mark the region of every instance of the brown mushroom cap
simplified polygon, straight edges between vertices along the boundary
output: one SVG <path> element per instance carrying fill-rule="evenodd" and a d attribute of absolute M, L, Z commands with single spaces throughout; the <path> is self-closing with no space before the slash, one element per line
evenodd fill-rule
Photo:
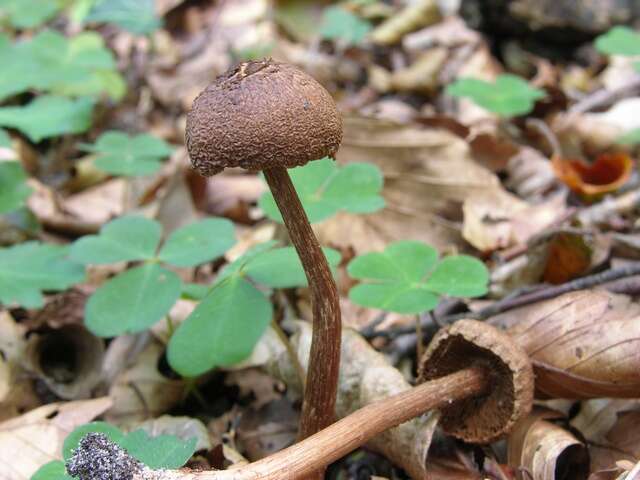
<path fill-rule="evenodd" d="M 210 176 L 228 167 L 240 167 L 250 170 L 262 170 L 277 166 L 289 168 L 303 165 L 312 160 L 335 155 L 342 138 L 342 121 L 332 97 L 322 86 L 306 73 L 291 65 L 265 60 L 243 63 L 219 77 L 197 97 L 187 118 L 186 143 L 194 168 L 203 175 Z"/>
<path fill-rule="evenodd" d="M 483 369 L 488 376 L 487 394 L 462 400 L 442 409 L 441 425 L 446 433 L 472 443 L 489 443 L 499 438 L 508 432 L 518 420 L 528 415 L 531 409 L 534 390 L 534 377 L 531 364 L 526 353 L 509 338 L 506 334 L 487 324 L 473 320 L 462 320 L 438 332 L 423 355 L 420 367 L 420 380 L 426 381 L 444 376 L 469 367 L 477 366 Z"/>

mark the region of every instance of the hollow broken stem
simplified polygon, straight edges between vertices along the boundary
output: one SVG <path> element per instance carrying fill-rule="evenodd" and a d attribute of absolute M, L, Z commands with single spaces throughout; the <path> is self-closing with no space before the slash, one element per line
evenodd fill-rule
<path fill-rule="evenodd" d="M 341 321 L 339 298 L 336 285 L 327 261 L 320 247 L 287 171 L 284 167 L 273 167 L 264 171 L 265 178 L 280 211 L 292 242 L 299 256 L 309 284 L 313 313 L 313 330 L 308 372 L 305 387 L 299 438 L 303 439 L 325 428 L 335 420 L 335 406 L 338 384 L 338 376 L 340 359 Z"/>
<path fill-rule="evenodd" d="M 427 382 L 381 401 L 366 406 L 319 432 L 290 447 L 263 459 L 238 468 L 221 471 L 205 471 L 193 472 L 168 470 L 164 471 L 155 471 L 147 470 L 133 476 L 133 480 L 294 480 L 306 478 L 347 454 L 365 443 L 373 437 L 390 428 L 405 422 L 430 410 L 466 398 L 484 393 L 487 387 L 487 376 L 480 368 L 468 368 L 441 378 Z"/>

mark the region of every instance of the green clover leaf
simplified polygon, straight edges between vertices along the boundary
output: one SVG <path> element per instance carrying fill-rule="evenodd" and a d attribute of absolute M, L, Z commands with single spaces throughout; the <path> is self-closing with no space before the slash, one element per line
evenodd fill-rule
<path fill-rule="evenodd" d="M 416 314 L 431 310 L 437 306 L 440 295 L 467 296 L 480 296 L 487 292 L 488 272 L 484 264 L 475 258 L 464 255 L 450 256 L 438 261 L 437 251 L 432 247 L 423 243 L 414 241 L 400 241 L 389 245 L 383 252 L 373 252 L 359 256 L 352 260 L 348 266 L 348 274 L 363 281 L 351 289 L 349 296 L 353 302 L 363 306 L 407 314 Z"/>
<path fill-rule="evenodd" d="M 380 195 L 383 183 L 382 173 L 376 166 L 365 163 L 351 163 L 341 167 L 337 166 L 335 162 L 328 158 L 310 162 L 304 166 L 290 169 L 289 173 L 310 222 L 315 223 L 335 215 L 338 211 L 343 210 L 353 213 L 372 213 L 384 207 L 385 201 Z M 271 193 L 267 191 L 260 199 L 259 204 L 267 216 L 275 221 L 282 222 L 282 218 Z"/>
<path fill-rule="evenodd" d="M 24 205 L 25 200 L 28 198 L 32 191 L 30 187 L 26 184 L 27 176 L 20 163 L 12 161 L 0 161 L 0 214 L 8 213 L 15 210 Z"/>
<path fill-rule="evenodd" d="M 94 145 L 82 145 L 83 150 L 97 153 L 96 166 L 102 170 L 112 175 L 137 176 L 152 174 L 159 170 L 163 160 L 171 154 L 172 150 L 168 144 L 162 140 L 149 134 L 141 134 L 133 136 L 117 131 L 109 131 L 101 135 Z"/>
<path fill-rule="evenodd" d="M 92 9 L 84 19 L 87 22 L 101 22 L 112 23 L 129 32 L 142 35 L 151 33 L 160 27 L 162 23 L 160 19 L 156 16 L 154 0 L 100 0 Z"/>
<path fill-rule="evenodd" d="M 94 100 L 85 97 L 74 100 L 53 96 L 40 96 L 25 106 L 0 107 L 0 126 L 10 127 L 18 129 L 28 136 L 33 142 L 38 142 L 46 138 L 73 133 L 81 133 L 87 130 L 91 125 Z"/>
<path fill-rule="evenodd" d="M 61 291 L 83 280 L 85 275 L 84 267 L 67 259 L 68 248 L 62 246 L 32 242 L 26 242 L 9 248 L 0 248 L 0 302 L 6 305 L 18 304 L 28 308 L 39 308 L 43 305 L 42 291 Z"/>
<path fill-rule="evenodd" d="M 358 45 L 364 40 L 372 28 L 371 24 L 367 21 L 339 6 L 332 6 L 324 9 L 320 27 L 320 33 L 321 37 L 329 40 L 339 40 L 343 42 L 347 45 Z"/>
<path fill-rule="evenodd" d="M 228 366 L 243 360 L 249 355 L 271 321 L 272 315 L 272 305 L 265 295 L 240 275 L 236 274 L 215 285 L 186 320 L 180 325 L 170 339 L 167 352 L 168 361 L 172 368 L 182 375 L 189 377 L 197 376 L 217 366 Z"/>
<path fill-rule="evenodd" d="M 181 280 L 176 274 L 162 267 L 156 263 L 147 263 L 126 271 L 105 282 L 88 300 L 85 311 L 85 324 L 95 335 L 103 337 L 112 337 L 125 333 L 135 333 L 145 330 L 160 320 L 168 313 L 179 297 L 182 289 Z"/>
<path fill-rule="evenodd" d="M 604 54 L 612 55 L 635 56 L 640 55 L 640 34 L 629 27 L 623 26 L 615 26 L 605 33 L 596 38 L 595 42 L 595 46 L 598 51 Z"/>
<path fill-rule="evenodd" d="M 446 94 L 456 97 L 467 97 L 480 106 L 501 116 L 507 117 L 529 113 L 537 100 L 545 97 L 544 91 L 530 86 L 528 82 L 519 77 L 507 73 L 499 76 L 494 83 L 474 78 L 466 78 L 460 79 L 446 88 Z"/>

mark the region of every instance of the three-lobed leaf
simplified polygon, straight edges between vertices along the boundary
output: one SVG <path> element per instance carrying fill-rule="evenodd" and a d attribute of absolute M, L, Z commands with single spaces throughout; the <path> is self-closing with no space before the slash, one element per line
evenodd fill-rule
<path fill-rule="evenodd" d="M 357 45 L 363 41 L 372 28 L 371 24 L 367 21 L 347 10 L 339 6 L 331 6 L 326 8 L 323 12 L 320 28 L 320 34 L 322 38 L 341 41 L 348 45 Z"/>
<path fill-rule="evenodd" d="M 149 436 L 144 430 L 139 429 L 125 435 L 120 442 L 116 442 L 131 455 L 152 469 L 177 469 L 184 465 L 194 453 L 197 440 L 194 436 L 186 441 L 172 435 L 161 435 L 153 437 Z"/>
<path fill-rule="evenodd" d="M 380 194 L 383 184 L 382 174 L 376 166 L 366 163 L 351 163 L 341 167 L 337 166 L 335 162 L 328 158 L 310 162 L 304 166 L 290 169 L 289 173 L 310 222 L 315 223 L 335 215 L 338 211 L 343 210 L 353 213 L 372 213 L 384 207 L 385 203 Z M 281 216 L 271 192 L 266 192 L 261 198 L 259 204 L 267 216 L 275 221 L 282 222 Z"/>
<path fill-rule="evenodd" d="M 308 284 L 299 256 L 293 247 L 284 247 L 276 248 L 277 243 L 272 241 L 257 245 L 223 269 L 220 273 L 218 282 L 233 274 L 240 273 L 249 277 L 256 283 L 273 288 L 287 288 L 302 287 Z M 331 268 L 334 269 L 339 264 L 341 257 L 339 252 L 330 248 L 323 248 L 324 253 Z"/>
<path fill-rule="evenodd" d="M 154 0 L 99 0 L 84 19 L 87 22 L 103 22 L 112 23 L 134 34 L 146 34 L 151 33 L 161 26 L 161 20 L 156 16 Z"/>
<path fill-rule="evenodd" d="M 85 311 L 85 324 L 95 335 L 103 337 L 111 337 L 126 333 L 135 333 L 145 330 L 160 320 L 168 313 L 179 297 L 181 292 L 181 280 L 176 274 L 162 267 L 156 263 L 147 263 L 126 271 L 104 283 L 88 300 Z"/>
<path fill-rule="evenodd" d="M 27 242 L 8 248 L 0 248 L 0 303 L 7 305 L 17 304 L 29 308 L 39 308 L 43 305 L 42 291 L 60 291 L 82 281 L 85 276 L 84 267 L 67 259 L 68 248 L 62 246 L 32 242 Z"/>
<path fill-rule="evenodd" d="M 26 184 L 27 176 L 19 162 L 11 161 L 0 161 L 0 214 L 10 212 L 22 206 L 31 193 L 31 188 Z"/>
<path fill-rule="evenodd" d="M 113 175 L 134 176 L 146 175 L 154 173 L 161 167 L 162 161 L 172 153 L 170 146 L 161 139 L 148 134 L 130 135 L 124 132 L 116 131 L 109 131 L 101 135 L 93 145 L 83 145 L 84 149 L 98 154 L 94 164 L 102 170 Z"/>
<path fill-rule="evenodd" d="M 446 88 L 446 93 L 452 96 L 469 98 L 478 105 L 501 116 L 507 117 L 529 113 L 532 109 L 536 101 L 545 97 L 545 93 L 541 90 L 530 86 L 528 82 L 517 76 L 509 74 L 503 74 L 498 76 L 494 83 L 474 78 L 461 78 Z"/>
<path fill-rule="evenodd" d="M 0 60 L 7 71 L 11 71 L 13 75 L 0 77 L 0 99 L 32 89 L 68 96 L 99 96 L 106 92 L 113 100 L 118 100 L 124 95 L 126 88 L 124 81 L 117 71 L 114 57 L 111 51 L 105 47 L 103 38 L 95 32 L 83 32 L 70 38 L 52 30 L 46 30 L 39 33 L 31 39 L 13 43 L 7 36 L 0 36 Z"/>
<path fill-rule="evenodd" d="M 87 130 L 91 125 L 94 102 L 92 99 L 85 97 L 73 100 L 62 97 L 45 95 L 41 96 L 24 106 L 0 107 L 0 126 L 15 128 L 21 131 L 33 141 L 38 142 L 46 138 L 73 133 L 81 133 Z"/>
<path fill-rule="evenodd" d="M 249 355 L 271 321 L 272 315 L 272 305 L 265 295 L 240 275 L 231 275 L 212 289 L 191 314 L 177 329 L 170 339 L 167 352 L 168 361 L 173 369 L 184 376 L 191 377 L 199 375 L 215 367 L 231 365 L 244 359 Z"/>
<path fill-rule="evenodd" d="M 626 26 L 615 26 L 605 33 L 596 38 L 595 42 L 595 46 L 597 50 L 604 54 L 612 55 L 635 56 L 640 56 L 640 33 Z"/>
<path fill-rule="evenodd" d="M 348 266 L 348 274 L 354 278 L 366 280 L 351 289 L 348 296 L 356 303 L 364 306 L 402 313 L 418 313 L 430 310 L 436 307 L 439 299 L 436 294 L 426 289 L 423 280 L 437 262 L 438 254 L 434 248 L 421 242 L 407 241 L 401 241 L 390 245 L 382 252 L 373 252 L 359 256 L 352 260 Z"/>
<path fill-rule="evenodd" d="M 233 223 L 227 219 L 217 218 L 211 218 L 190 224 L 175 231 L 168 237 L 158 255 L 159 261 L 182 267 L 189 267 L 197 265 L 218 257 L 225 253 L 235 242 L 235 233 Z"/>
<path fill-rule="evenodd" d="M 407 314 L 415 314 L 430 310 L 437 306 L 440 295 L 463 296 L 480 296 L 487 292 L 488 272 L 484 264 L 475 258 L 464 255 L 450 256 L 438 261 L 437 251 L 432 247 L 421 242 L 411 241 L 400 241 L 389 245 L 383 252 L 373 252 L 359 256 L 352 260 L 348 266 L 348 275 L 363 281 L 349 291 L 349 298 L 359 305 Z"/>
<path fill-rule="evenodd" d="M 71 247 L 70 254 L 72 259 L 84 264 L 107 264 L 122 261 L 147 260 L 154 258 L 160 241 L 162 227 L 158 222 L 141 216 L 125 216 L 116 219 L 103 226 L 100 231 L 99 235 L 89 235 L 79 238 Z"/>
<path fill-rule="evenodd" d="M 13 26 L 20 29 L 28 29 L 36 27 L 55 16 L 61 10 L 64 5 L 64 0 L 2 0 L 0 3 L 0 23 L 6 19 Z"/>

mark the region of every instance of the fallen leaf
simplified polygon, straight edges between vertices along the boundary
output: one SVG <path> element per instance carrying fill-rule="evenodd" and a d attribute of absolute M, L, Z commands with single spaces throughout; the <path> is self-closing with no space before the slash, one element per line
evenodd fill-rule
<path fill-rule="evenodd" d="M 266 404 L 257 411 L 250 410 L 242 415 L 236 434 L 239 447 L 250 460 L 254 461 L 266 457 L 295 443 L 299 424 L 299 413 L 287 399 L 281 398 Z"/>
<path fill-rule="evenodd" d="M 463 206 L 464 215 L 463 232 L 464 238 L 476 248 L 486 252 L 505 248 L 524 243 L 534 235 L 543 230 L 563 216 L 566 208 L 563 195 L 557 195 L 540 204 L 528 204 L 513 195 L 501 190 L 495 190 L 468 196 Z"/>
<path fill-rule="evenodd" d="M 603 290 L 594 289 L 571 292 L 553 299 L 509 311 L 491 318 L 491 324 L 504 326 L 517 343 L 523 347 L 531 357 L 535 369 L 537 396 L 555 398 L 592 398 L 603 397 L 636 398 L 640 387 L 640 378 L 638 366 L 640 335 L 640 305 L 634 303 L 626 296 L 613 294 Z"/>
<path fill-rule="evenodd" d="M 544 281 L 553 284 L 561 284 L 578 277 L 587 272 L 591 264 L 593 249 L 587 242 L 585 237 L 578 234 L 568 232 L 564 233 L 562 232 L 553 236 L 547 244 L 546 266 L 543 275 Z"/>
<path fill-rule="evenodd" d="M 529 416 L 518 423 L 511 432 L 508 439 L 508 464 L 518 472 L 518 478 L 522 480 L 533 478 L 537 480 L 554 480 L 558 478 L 565 478 L 564 472 L 569 471 L 578 478 L 583 478 L 589 471 L 589 456 L 586 446 L 570 432 L 552 421 L 561 419 L 562 415 L 557 412 L 537 407 Z"/>
<path fill-rule="evenodd" d="M 164 346 L 156 341 L 151 341 L 137 357 L 131 366 L 115 377 L 108 394 L 113 399 L 114 404 L 105 414 L 105 418 L 109 421 L 119 425 L 142 421 L 163 414 L 177 404 L 183 396 L 185 385 L 183 381 L 168 378 L 161 373 L 158 368 L 161 358 L 164 354 Z"/>
<path fill-rule="evenodd" d="M 29 480 L 32 474 L 45 463 L 62 458 L 62 448 L 64 439 L 74 428 L 92 420 L 103 413 L 113 405 L 113 400 L 107 396 L 95 399 L 70 402 L 49 404 L 36 409 L 16 418 L 0 423 L 0 477 L 4 480 Z"/>

